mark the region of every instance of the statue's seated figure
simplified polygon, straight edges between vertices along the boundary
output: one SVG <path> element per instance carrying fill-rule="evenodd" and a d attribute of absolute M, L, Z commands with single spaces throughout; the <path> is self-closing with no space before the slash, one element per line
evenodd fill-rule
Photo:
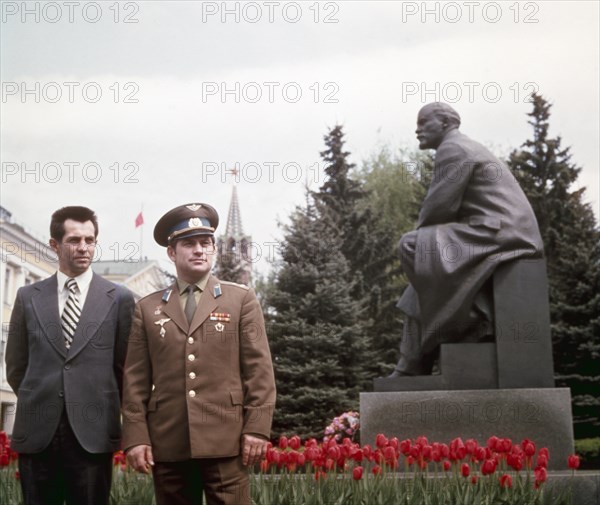
<path fill-rule="evenodd" d="M 535 215 L 524 193 L 509 169 L 486 148 L 460 132 L 460 117 L 454 109 L 443 103 L 432 103 L 423 107 L 418 114 L 416 133 L 420 149 L 436 149 L 432 180 L 420 212 L 416 229 L 403 235 L 398 246 L 402 265 L 410 283 L 397 304 L 406 316 L 400 347 L 400 358 L 391 377 L 430 375 L 442 344 L 455 343 L 495 342 L 499 324 L 505 325 L 506 321 L 494 321 L 498 305 L 494 274 L 500 267 L 516 261 L 527 262 L 543 258 L 543 245 Z"/>

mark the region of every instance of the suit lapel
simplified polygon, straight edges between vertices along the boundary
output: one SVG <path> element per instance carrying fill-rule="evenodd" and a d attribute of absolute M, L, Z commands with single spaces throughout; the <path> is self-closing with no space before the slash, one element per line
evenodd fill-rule
<path fill-rule="evenodd" d="M 68 353 L 68 360 L 73 359 L 89 342 L 94 336 L 106 318 L 111 308 L 115 302 L 115 286 L 109 282 L 95 274 L 94 274 L 91 281 L 79 322 L 77 326 L 71 347 Z"/>
<path fill-rule="evenodd" d="M 200 301 L 189 329 L 189 334 L 192 334 L 207 318 L 210 314 L 212 312 L 217 308 L 218 304 L 215 299 L 214 292 L 214 288 L 217 283 L 216 279 L 211 275 L 208 280 L 206 287 L 202 294 Z"/>
<path fill-rule="evenodd" d="M 162 310 L 180 329 L 183 333 L 187 333 L 188 327 L 188 323 L 181 306 L 179 288 L 176 281 L 171 287 L 171 291 L 167 302 Z"/>
<path fill-rule="evenodd" d="M 67 352 L 58 309 L 58 295 L 57 276 L 55 274 L 49 278 L 35 285 L 37 292 L 32 296 L 31 301 L 33 310 L 38 321 L 31 324 L 37 324 L 36 333 L 42 332 L 54 348 L 61 356 L 66 357 Z"/>

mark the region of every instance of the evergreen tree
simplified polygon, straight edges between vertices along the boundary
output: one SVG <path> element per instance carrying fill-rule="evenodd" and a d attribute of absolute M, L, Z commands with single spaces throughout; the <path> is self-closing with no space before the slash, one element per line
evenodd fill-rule
<path fill-rule="evenodd" d="M 561 147 L 561 137 L 551 138 L 548 133 L 551 105 L 541 95 L 532 95 L 533 109 L 529 114 L 534 136 L 510 155 L 509 165 L 520 182 L 531 203 L 537 218 L 543 240 L 548 270 L 551 323 L 555 372 L 557 385 L 571 387 L 576 438 L 597 435 L 600 426 L 600 373 L 596 363 L 600 355 L 600 234 L 591 206 L 583 201 L 585 188 L 575 190 L 571 188 L 577 180 L 581 169 L 572 163 L 570 149 Z"/>
<path fill-rule="evenodd" d="M 272 435 L 298 433 L 304 436 L 322 437 L 324 428 L 330 419 L 347 410 L 358 408 L 358 392 L 363 389 L 366 377 L 360 364 L 367 347 L 357 323 L 360 311 L 350 295 L 353 286 L 349 282 L 349 265 L 341 251 L 339 241 L 331 239 L 334 229 L 328 219 L 320 219 L 313 204 L 309 201 L 305 208 L 298 208 L 285 228 L 285 235 L 281 251 L 282 258 L 273 289 L 268 290 L 269 338 L 274 361 L 278 395 Z"/>
<path fill-rule="evenodd" d="M 361 267 L 364 278 L 368 280 L 369 292 L 368 310 L 372 321 L 368 331 L 376 359 L 372 372 L 372 376 L 387 375 L 398 361 L 398 351 L 404 318 L 396 304 L 408 281 L 402 271 L 397 246 L 402 235 L 415 228 L 419 210 L 430 180 L 433 164 L 431 156 L 427 152 L 402 150 L 397 154 L 392 154 L 387 147 L 383 147 L 380 151 L 372 155 L 364 164 L 358 176 L 364 190 L 364 196 L 358 205 L 368 210 L 372 217 L 369 227 L 371 254 Z"/>
<path fill-rule="evenodd" d="M 234 249 L 226 248 L 226 243 L 219 241 L 218 246 L 218 255 L 214 270 L 214 275 L 221 280 L 233 282 L 240 284 L 246 283 L 248 276 L 245 267 L 245 263 L 242 258 L 242 252 Z"/>

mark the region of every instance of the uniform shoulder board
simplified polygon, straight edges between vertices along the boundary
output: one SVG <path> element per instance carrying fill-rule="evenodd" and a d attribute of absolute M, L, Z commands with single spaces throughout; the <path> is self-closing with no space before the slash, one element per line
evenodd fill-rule
<path fill-rule="evenodd" d="M 156 297 L 158 295 L 162 295 L 164 291 L 165 290 L 158 290 L 142 297 L 139 301 L 145 300 L 152 297 Z"/>
<path fill-rule="evenodd" d="M 228 281 L 220 281 L 221 284 L 233 286 L 244 289 L 244 290 L 248 290 L 250 289 L 249 286 L 242 284 L 232 282 Z"/>

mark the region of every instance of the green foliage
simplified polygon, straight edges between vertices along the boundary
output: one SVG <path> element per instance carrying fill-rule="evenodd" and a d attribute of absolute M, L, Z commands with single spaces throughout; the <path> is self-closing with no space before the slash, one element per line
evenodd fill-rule
<path fill-rule="evenodd" d="M 597 364 L 600 353 L 600 233 L 591 206 L 583 201 L 585 188 L 573 190 L 581 169 L 572 163 L 570 149 L 561 147 L 561 137 L 550 138 L 548 134 L 551 104 L 539 95 L 533 95 L 533 110 L 529 114 L 534 136 L 511 154 L 509 164 L 531 202 L 540 227 L 548 266 L 550 305 L 554 357 L 557 385 L 570 387 L 573 395 L 573 409 L 576 437 L 590 436 L 600 430 L 600 374 Z"/>
<path fill-rule="evenodd" d="M 273 287 L 268 293 L 269 337 L 274 363 L 278 394 L 273 427 L 274 436 L 295 431 L 307 436 L 322 437 L 325 422 L 343 410 L 358 407 L 358 393 L 364 386 L 367 376 L 361 369 L 361 362 L 367 351 L 358 323 L 360 309 L 350 296 L 352 288 L 348 264 L 340 250 L 338 241 L 331 241 L 331 224 L 325 220 L 317 219 L 314 207 L 310 205 L 303 209 L 299 208 L 292 216 L 290 224 L 285 227 L 285 240 L 282 246 L 282 261 Z"/>
<path fill-rule="evenodd" d="M 595 438 L 590 438 L 575 440 L 575 452 L 581 456 L 581 469 L 600 469 L 600 437 Z"/>
<path fill-rule="evenodd" d="M 294 431 L 305 436 L 321 437 L 327 421 L 344 411 L 358 408 L 358 392 L 371 390 L 373 378 L 390 372 L 397 359 L 397 351 L 402 330 L 402 316 L 395 306 L 405 284 L 396 252 L 396 245 L 403 232 L 413 228 L 431 169 L 431 158 L 420 154 L 402 162 L 399 156 L 393 157 L 385 150 L 366 162 L 360 171 L 349 160 L 349 153 L 344 150 L 343 128 L 337 124 L 325 137 L 326 149 L 320 154 L 326 163 L 326 180 L 317 191 L 307 192 L 306 205 L 296 209 L 284 231 L 280 262 L 273 278 L 261 286 L 277 380 L 278 398 L 273 430 L 274 437 Z"/>
<path fill-rule="evenodd" d="M 399 258 L 397 254 L 397 245 L 402 235 L 408 231 L 414 229 L 420 207 L 430 180 L 433 164 L 431 156 L 424 152 L 403 150 L 393 155 L 388 148 L 384 147 L 366 160 L 357 175 L 365 190 L 364 197 L 356 204 L 370 215 L 369 230 L 369 254 L 364 259 L 360 268 L 363 274 L 371 324 L 366 331 L 377 359 L 371 371 L 372 376 L 387 375 L 398 360 L 397 351 L 402 331 L 403 317 L 401 313 L 396 307 L 397 300 L 408 282 L 402 272 Z"/>
<path fill-rule="evenodd" d="M 557 492 L 550 486 L 545 485 L 536 490 L 530 477 L 511 472 L 513 483 L 510 489 L 499 486 L 497 476 L 480 477 L 474 484 L 469 478 L 463 478 L 456 467 L 453 472 L 411 472 L 407 474 L 385 471 L 377 477 L 366 473 L 364 477 L 357 481 L 351 479 L 350 475 L 328 472 L 323 478 L 315 479 L 313 472 L 299 473 L 257 474 L 252 489 L 252 500 L 255 505 L 456 505 L 568 505 L 572 501 L 568 492 Z"/>

